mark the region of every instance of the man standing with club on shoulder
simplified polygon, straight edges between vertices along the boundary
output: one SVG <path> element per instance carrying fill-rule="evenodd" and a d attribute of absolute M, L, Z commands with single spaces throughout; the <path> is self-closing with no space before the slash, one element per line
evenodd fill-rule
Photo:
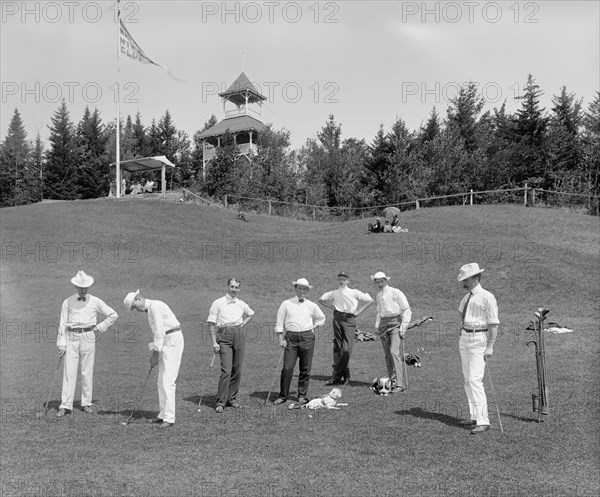
<path fill-rule="evenodd" d="M 275 327 L 275 331 L 278 335 L 280 346 L 284 348 L 279 397 L 274 402 L 275 406 L 287 402 L 296 360 L 299 359 L 298 398 L 300 406 L 309 403 L 307 395 L 315 343 L 315 329 L 321 327 L 325 322 L 325 316 L 318 305 L 304 298 L 312 287 L 304 277 L 293 282 L 296 296 L 283 302 L 278 309 Z"/>
<path fill-rule="evenodd" d="M 228 293 L 212 303 L 207 320 L 215 354 L 219 352 L 221 363 L 221 373 L 218 386 L 218 397 L 215 412 L 222 414 L 224 407 L 240 408 L 241 406 L 236 400 L 238 395 L 245 349 L 245 336 L 242 328 L 254 317 L 254 311 L 244 302 L 237 298 L 241 283 L 233 277 L 227 281 Z"/>
<path fill-rule="evenodd" d="M 95 356 L 96 331 L 103 334 L 118 318 L 117 313 L 97 297 L 88 294 L 88 290 L 94 284 L 94 278 L 88 275 L 84 271 L 80 271 L 70 281 L 75 287 L 77 293 L 66 299 L 62 305 L 57 338 L 57 344 L 60 356 L 64 356 L 63 383 L 60 408 L 57 412 L 57 417 L 63 417 L 67 411 L 72 411 L 79 363 L 81 362 L 81 406 L 83 411 L 87 413 L 93 413 L 92 404 L 93 375 Z M 97 323 L 99 314 L 106 316 L 103 322 Z"/>
<path fill-rule="evenodd" d="M 388 285 L 389 278 L 382 272 L 378 272 L 371 276 L 372 281 L 378 286 L 379 291 L 376 297 L 377 311 L 375 327 L 382 343 L 388 375 L 392 383 L 392 389 L 390 393 L 404 392 L 407 388 L 403 376 L 403 368 L 404 358 L 401 353 L 401 344 L 411 320 L 412 315 L 410 307 L 404 293 L 399 290 Z"/>
<path fill-rule="evenodd" d="M 499 323 L 497 303 L 494 295 L 480 286 L 480 278 L 485 269 L 480 269 L 477 263 L 471 263 L 462 266 L 457 279 L 469 293 L 463 297 L 458 309 L 461 316 L 461 330 L 459 344 L 465 390 L 468 400 L 470 415 L 470 419 L 462 422 L 463 426 L 474 426 L 470 434 L 482 433 L 490 429 L 487 401 L 483 383 L 483 379 L 485 371 L 485 361 L 491 359 L 493 355 L 493 346 L 495 342 Z"/>
<path fill-rule="evenodd" d="M 326 385 L 347 385 L 350 380 L 349 362 L 355 338 L 356 324 L 356 317 L 374 303 L 370 295 L 348 287 L 350 279 L 346 272 L 340 272 L 337 277 L 339 286 L 337 290 L 327 292 L 320 297 L 319 303 L 323 306 L 333 310 L 333 329 L 334 333 L 333 344 L 333 369 L 332 378 L 326 382 Z"/>
<path fill-rule="evenodd" d="M 153 334 L 153 341 L 148 345 L 152 353 L 149 360 L 151 367 L 159 366 L 157 382 L 160 410 L 159 414 L 152 422 L 160 423 L 159 428 L 170 428 L 175 424 L 176 390 L 176 383 L 184 347 L 184 339 L 179 322 L 167 304 L 161 301 L 144 298 L 138 291 L 128 293 L 124 300 L 125 310 L 133 310 L 147 313 L 150 327 Z"/>

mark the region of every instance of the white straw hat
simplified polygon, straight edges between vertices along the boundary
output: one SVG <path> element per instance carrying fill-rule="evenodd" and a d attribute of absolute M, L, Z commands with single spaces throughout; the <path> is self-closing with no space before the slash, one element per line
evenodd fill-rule
<path fill-rule="evenodd" d="M 291 283 L 295 286 L 304 286 L 309 288 L 310 289 L 314 288 L 313 287 L 313 286 L 309 284 L 308 280 L 304 278 L 301 278 Z"/>
<path fill-rule="evenodd" d="M 378 279 L 382 279 L 384 278 L 389 281 L 391 277 L 387 277 L 384 272 L 378 271 L 380 272 L 376 272 L 373 276 L 372 274 L 371 277 L 372 281 L 376 281 Z"/>
<path fill-rule="evenodd" d="M 463 281 L 471 277 L 484 272 L 484 269 L 480 269 L 478 263 L 470 263 L 462 266 L 459 273 L 458 277 L 458 281 Z"/>
<path fill-rule="evenodd" d="M 126 309 L 127 310 L 131 310 L 132 308 L 133 303 L 136 297 L 140 294 L 140 290 L 138 289 L 137 291 L 128 293 L 124 300 L 124 305 Z"/>
<path fill-rule="evenodd" d="M 88 275 L 83 271 L 79 271 L 76 276 L 71 279 L 71 283 L 75 286 L 82 288 L 88 288 L 93 285 L 94 281 L 93 277 Z"/>

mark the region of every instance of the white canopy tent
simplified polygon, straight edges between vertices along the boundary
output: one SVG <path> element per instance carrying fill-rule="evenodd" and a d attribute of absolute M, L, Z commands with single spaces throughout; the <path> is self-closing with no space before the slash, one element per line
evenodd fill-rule
<path fill-rule="evenodd" d="M 132 173 L 143 172 L 147 172 L 161 169 L 161 188 L 163 197 L 165 197 L 166 191 L 166 167 L 170 167 L 175 168 L 176 166 L 167 159 L 165 155 L 152 157 L 139 158 L 122 161 L 120 161 L 120 170 L 116 179 L 117 184 L 120 185 L 122 178 L 122 171 L 127 171 Z M 116 162 L 110 164 L 111 167 L 116 167 Z M 117 171 L 115 171 L 115 175 L 117 175 Z"/>

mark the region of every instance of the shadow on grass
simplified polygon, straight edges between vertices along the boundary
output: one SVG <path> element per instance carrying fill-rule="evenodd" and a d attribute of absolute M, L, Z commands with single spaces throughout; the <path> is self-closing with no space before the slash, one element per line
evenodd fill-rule
<path fill-rule="evenodd" d="M 96 415 L 105 416 L 117 416 L 122 417 L 124 421 L 128 419 L 132 412 L 131 409 L 117 411 L 115 410 L 98 410 Z M 144 419 L 151 420 L 157 417 L 157 411 L 148 411 L 136 410 L 133 414 L 132 419 Z"/>
<path fill-rule="evenodd" d="M 501 417 L 503 418 L 507 417 L 512 418 L 519 421 L 526 422 L 533 422 L 537 423 L 538 421 L 537 417 L 524 417 L 511 414 L 501 413 Z"/>
<path fill-rule="evenodd" d="M 192 396 L 184 397 L 184 401 L 188 402 L 197 406 L 205 406 L 213 408 L 216 406 L 217 395 L 194 395 Z"/>
<path fill-rule="evenodd" d="M 436 420 L 449 426 L 465 429 L 472 429 L 468 426 L 461 426 L 460 423 L 462 419 L 447 415 L 435 412 L 426 411 L 421 408 L 412 408 L 408 410 L 394 411 L 395 414 L 403 416 L 408 415 L 424 419 Z"/>

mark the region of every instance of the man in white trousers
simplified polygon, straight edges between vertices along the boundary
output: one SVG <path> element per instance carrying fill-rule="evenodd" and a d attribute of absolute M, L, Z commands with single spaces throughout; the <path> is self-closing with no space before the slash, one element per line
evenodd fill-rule
<path fill-rule="evenodd" d="M 62 417 L 68 412 L 72 411 L 79 363 L 81 363 L 81 405 L 83 412 L 92 413 L 93 370 L 94 371 L 96 332 L 102 333 L 112 326 L 118 317 L 117 313 L 100 299 L 87 293 L 94 282 L 94 278 L 88 275 L 84 271 L 80 271 L 70 280 L 77 292 L 65 300 L 62 305 L 57 338 L 57 344 L 60 356 L 64 356 L 63 382 L 62 386 L 61 403 L 56 417 Z M 98 315 L 105 315 L 104 321 L 98 323 Z"/>
<path fill-rule="evenodd" d="M 499 322 L 497 304 L 494 295 L 480 286 L 480 278 L 485 269 L 480 269 L 477 263 L 464 264 L 460 269 L 458 280 L 468 292 L 462 299 L 458 309 L 461 316 L 461 330 L 459 344 L 465 390 L 468 400 L 470 415 L 470 419 L 460 423 L 465 426 L 474 426 L 470 434 L 478 434 L 488 431 L 490 426 L 487 401 L 483 383 L 483 379 L 485 371 L 485 361 L 491 359 L 493 355 L 493 347 L 496 339 Z"/>
<path fill-rule="evenodd" d="M 124 305 L 127 310 L 132 310 L 148 313 L 148 321 L 154 337 L 153 341 L 148 345 L 152 353 L 149 361 L 152 366 L 159 366 L 157 383 L 160 411 L 157 417 L 152 421 L 159 424 L 159 428 L 168 428 L 173 426 L 175 422 L 175 403 L 176 383 L 184 347 L 184 339 L 179 322 L 167 304 L 161 301 L 144 298 L 138 291 L 128 293 L 124 300 Z"/>

